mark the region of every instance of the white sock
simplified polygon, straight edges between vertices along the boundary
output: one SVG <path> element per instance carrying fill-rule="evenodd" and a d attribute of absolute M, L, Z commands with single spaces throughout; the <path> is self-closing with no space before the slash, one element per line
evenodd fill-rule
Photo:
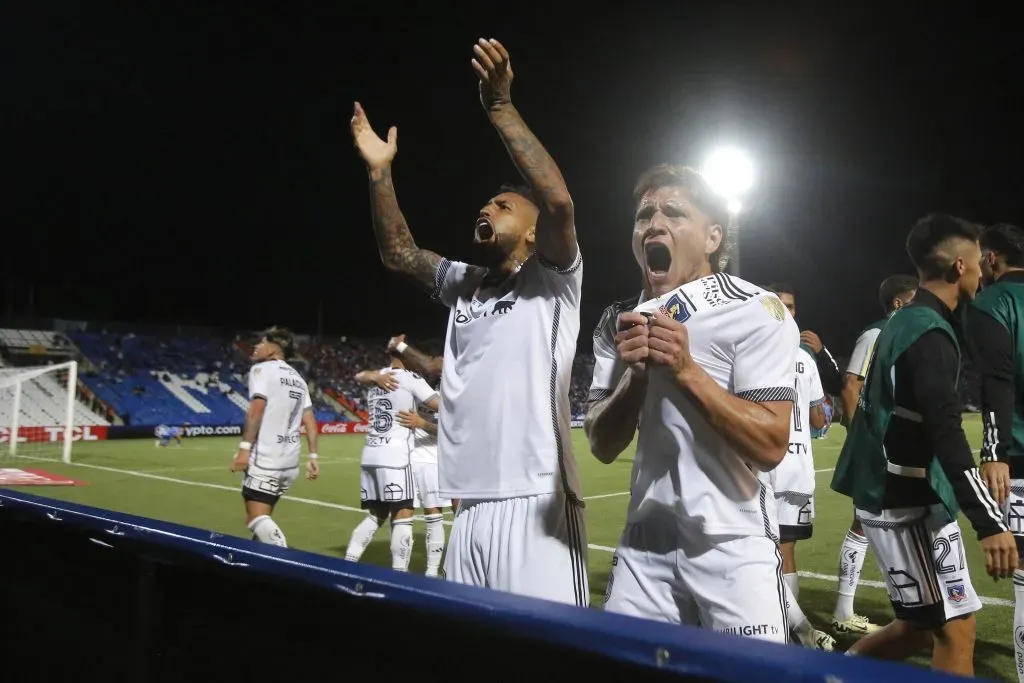
<path fill-rule="evenodd" d="M 798 576 L 796 572 L 783 574 L 784 581 L 787 585 L 794 600 L 799 600 L 799 585 Z"/>
<path fill-rule="evenodd" d="M 838 622 L 843 622 L 854 616 L 854 598 L 866 555 L 868 545 L 866 537 L 849 530 L 842 545 L 840 557 L 837 600 L 833 616 Z"/>
<path fill-rule="evenodd" d="M 785 585 L 788 618 L 791 629 L 798 634 L 805 635 L 814 629 L 798 604 L 790 586 L 789 575 L 795 578 L 795 574 L 788 574 L 783 576 L 786 578 Z"/>
<path fill-rule="evenodd" d="M 397 520 L 392 520 L 391 539 L 392 568 L 397 571 L 406 572 L 410 563 L 413 540 L 412 518 Z"/>
<path fill-rule="evenodd" d="M 354 562 L 358 562 L 380 527 L 381 521 L 372 515 L 367 515 L 353 531 L 346 549 L 345 559 Z"/>
<path fill-rule="evenodd" d="M 253 532 L 255 540 L 265 543 L 283 547 L 287 547 L 286 539 L 280 527 L 274 522 L 270 516 L 264 515 L 254 518 L 247 526 Z"/>
<path fill-rule="evenodd" d="M 1018 681 L 1024 683 L 1024 644 L 1018 634 L 1024 632 L 1024 570 L 1016 569 L 1013 576 L 1015 604 L 1014 617 L 1014 627 L 1013 638 L 1016 657 L 1016 665 L 1018 676 Z"/>
<path fill-rule="evenodd" d="M 426 576 L 438 577 L 445 544 L 445 533 L 442 514 L 425 515 L 426 529 Z"/>

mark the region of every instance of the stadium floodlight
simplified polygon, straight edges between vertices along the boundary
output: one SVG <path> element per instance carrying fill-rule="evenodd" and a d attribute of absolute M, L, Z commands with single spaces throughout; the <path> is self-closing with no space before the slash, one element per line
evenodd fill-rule
<path fill-rule="evenodd" d="M 711 153 L 702 167 L 701 172 L 713 190 L 730 202 L 730 213 L 737 213 L 742 206 L 740 202 L 743 196 L 751 190 L 755 180 L 754 166 L 750 158 L 742 150 L 732 147 L 723 147 L 715 150 Z M 736 211 L 731 210 L 735 207 Z"/>
<path fill-rule="evenodd" d="M 721 147 L 714 150 L 705 161 L 700 170 L 714 192 L 718 194 L 726 200 L 729 214 L 729 237 L 730 243 L 729 269 L 733 275 L 739 275 L 740 261 L 740 249 L 738 215 L 743 208 L 742 198 L 751 190 L 755 182 L 755 171 L 753 162 L 747 154 L 735 147 Z"/>

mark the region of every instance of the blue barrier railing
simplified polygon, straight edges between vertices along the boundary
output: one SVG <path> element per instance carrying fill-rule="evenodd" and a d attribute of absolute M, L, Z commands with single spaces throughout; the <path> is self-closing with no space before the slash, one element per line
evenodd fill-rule
<path fill-rule="evenodd" d="M 10 514 L 82 533 L 98 544 L 114 548 L 124 539 L 133 547 L 163 548 L 215 563 L 233 571 L 263 574 L 365 602 L 442 615 L 501 629 L 521 639 L 540 642 L 595 657 L 608 658 L 688 678 L 747 683 L 752 680 L 826 682 L 881 681 L 899 679 L 901 683 L 934 683 L 963 680 L 916 667 L 831 654 L 687 627 L 674 626 L 449 583 L 293 549 L 279 548 L 199 529 L 0 489 L 0 521 Z"/>

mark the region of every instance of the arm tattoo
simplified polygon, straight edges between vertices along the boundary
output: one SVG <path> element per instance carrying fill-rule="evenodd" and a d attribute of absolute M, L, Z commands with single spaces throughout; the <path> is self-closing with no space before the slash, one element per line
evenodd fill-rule
<path fill-rule="evenodd" d="M 390 169 L 372 171 L 370 175 L 371 202 L 374 230 L 383 263 L 389 269 L 403 274 L 412 279 L 429 293 L 435 289 L 435 277 L 438 265 L 442 259 L 439 255 L 430 251 L 418 248 L 414 241 L 404 216 L 399 207 Z"/>
<path fill-rule="evenodd" d="M 491 111 L 490 116 L 518 170 L 537 195 L 541 210 L 550 212 L 568 202 L 569 194 L 563 177 L 556 163 L 529 128 L 513 105 L 507 105 Z"/>

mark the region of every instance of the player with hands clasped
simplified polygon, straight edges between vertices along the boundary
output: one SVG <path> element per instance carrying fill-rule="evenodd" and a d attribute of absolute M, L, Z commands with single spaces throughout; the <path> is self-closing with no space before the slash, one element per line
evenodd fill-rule
<path fill-rule="evenodd" d="M 613 462 L 639 432 L 626 525 L 616 550 L 605 600 L 609 611 L 786 643 L 789 633 L 775 503 L 757 475 L 781 463 L 788 450 L 799 332 L 777 296 L 723 272 L 728 212 L 700 174 L 690 168 L 660 165 L 644 172 L 634 193 L 633 251 L 643 275 L 644 293 L 634 306 L 619 303 L 609 307 L 594 333 L 595 366 L 585 427 L 594 455 L 603 462 Z"/>
<path fill-rule="evenodd" d="M 374 133 L 361 106 L 357 103 L 351 125 L 354 142 L 369 172 L 374 230 L 384 266 L 410 279 L 450 310 L 441 377 L 438 447 L 439 496 L 459 500 L 444 562 L 447 580 L 584 606 L 590 601 L 586 565 L 587 541 L 577 467 L 571 450 L 570 377 L 578 333 L 583 261 L 576 240 L 573 202 L 557 165 L 523 119 L 511 100 L 512 67 L 507 49 L 495 39 L 480 39 L 473 47 L 472 61 L 482 106 L 528 187 L 503 186 L 479 211 L 473 232 L 474 265 L 450 260 L 416 245 L 395 195 L 391 166 L 397 152 L 397 129 L 391 128 L 384 140 Z M 405 342 L 396 342 L 394 350 L 405 358 L 410 350 Z"/>

